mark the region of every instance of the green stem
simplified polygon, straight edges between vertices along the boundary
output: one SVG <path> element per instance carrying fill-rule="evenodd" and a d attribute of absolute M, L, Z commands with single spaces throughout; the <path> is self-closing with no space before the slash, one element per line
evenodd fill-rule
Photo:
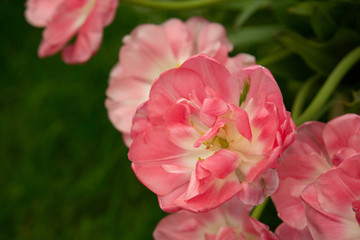
<path fill-rule="evenodd" d="M 305 101 L 309 91 L 313 85 L 315 81 L 319 79 L 320 75 L 315 75 L 311 77 L 310 77 L 302 86 L 297 94 L 295 98 L 291 112 L 292 116 L 293 119 L 297 119 L 302 111 Z"/>
<path fill-rule="evenodd" d="M 264 201 L 264 202 L 259 205 L 255 206 L 251 214 L 251 216 L 257 219 L 259 219 L 266 206 L 270 199 L 270 197 L 267 197 Z"/>
<path fill-rule="evenodd" d="M 163 10 L 180 10 L 198 8 L 218 3 L 222 3 L 230 0 L 197 0 L 191 1 L 171 2 L 169 1 L 163 2 L 151 0 L 121 0 L 121 2 L 126 2 L 130 4 L 133 4 L 141 6 L 146 7 Z"/>
<path fill-rule="evenodd" d="M 295 120 L 297 126 L 303 123 L 312 119 L 318 112 L 323 106 L 336 88 L 339 83 L 344 76 L 351 68 L 360 58 L 360 47 L 357 47 L 349 53 L 342 59 L 331 73 L 328 78 L 315 97 L 308 107 L 299 118 Z"/>
<path fill-rule="evenodd" d="M 280 51 L 273 54 L 265 58 L 261 59 L 258 62 L 257 60 L 257 64 L 265 66 L 272 64 L 272 63 L 280 61 L 289 56 L 292 54 L 292 51 L 286 49 L 281 51 Z"/>

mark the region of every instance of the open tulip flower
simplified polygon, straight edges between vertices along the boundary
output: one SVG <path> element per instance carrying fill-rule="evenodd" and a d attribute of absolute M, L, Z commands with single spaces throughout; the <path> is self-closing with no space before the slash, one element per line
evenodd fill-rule
<path fill-rule="evenodd" d="M 133 141 L 129 151 L 129 158 L 132 162 L 132 168 L 139 180 L 157 195 L 162 209 L 169 212 L 185 209 L 195 212 L 206 212 L 236 196 L 245 203 L 254 205 L 262 202 L 264 198 L 276 190 L 278 183 L 278 179 L 276 171 L 277 159 L 284 149 L 294 140 L 295 126 L 284 106 L 281 93 L 272 75 L 266 68 L 256 65 L 245 68 L 231 74 L 224 65 L 213 59 L 204 55 L 191 57 L 179 67 L 163 73 L 154 84 L 150 92 L 150 98 L 138 110 L 134 118 L 131 134 Z"/>
<path fill-rule="evenodd" d="M 122 40 L 124 44 L 120 50 L 119 55 L 119 61 L 112 70 L 107 94 L 108 98 L 105 104 L 108 110 L 108 114 L 111 121 L 116 128 L 123 133 L 123 137 L 127 146 L 131 144 L 130 131 L 132 122 L 132 118 L 136 111 L 137 107 L 148 99 L 150 89 L 155 80 L 162 72 L 179 66 L 192 55 L 197 54 L 204 53 L 222 63 L 231 71 L 238 71 L 240 68 L 255 64 L 255 58 L 247 54 L 239 54 L 233 58 L 228 57 L 228 53 L 233 49 L 231 42 L 227 38 L 225 29 L 222 25 L 215 23 L 211 23 L 204 19 L 198 17 L 194 17 L 185 22 L 177 19 L 170 19 L 161 25 L 147 24 L 141 25 L 134 29 L 131 33 Z"/>
<path fill-rule="evenodd" d="M 27 8 L 25 14 L 27 21 L 31 24 L 38 27 L 45 27 L 42 41 L 38 50 L 38 55 L 41 57 L 51 56 L 61 50 L 63 59 L 66 63 L 73 64 L 87 62 L 93 54 L 97 51 L 101 43 L 103 34 L 103 28 L 112 22 L 115 15 L 118 4 L 118 0 L 34 0 L 28 0 L 26 3 Z M 74 37 L 76 37 L 75 42 L 68 45 L 66 44 Z"/>
<path fill-rule="evenodd" d="M 169 215 L 160 221 L 153 234 L 155 240 L 208 240 L 236 240 L 240 239 L 267 240 L 277 240 L 278 238 L 271 232 L 270 232 L 268 227 L 257 220 L 249 216 L 249 213 L 252 207 L 242 204 L 238 199 L 234 198 L 222 205 L 222 206 L 206 213 L 200 213 L 196 214 L 188 211 L 182 211 Z"/>
<path fill-rule="evenodd" d="M 349 240 L 356 240 L 360 238 L 360 154 L 355 154 L 342 161 L 338 167 L 330 170 L 319 177 L 316 181 L 305 188 L 301 194 L 301 198 L 304 202 L 306 219 L 311 233 L 315 239 L 324 240 L 340 239 Z"/>
<path fill-rule="evenodd" d="M 315 181 L 318 177 L 330 170 L 331 168 L 335 168 L 341 164 L 344 159 L 360 152 L 360 116 L 355 114 L 347 114 L 336 118 L 327 123 L 315 122 L 308 122 L 299 127 L 297 133 L 295 142 L 288 148 L 284 152 L 280 159 L 278 174 L 280 180 L 278 190 L 271 196 L 278 211 L 279 216 L 288 226 L 303 231 L 307 227 L 307 223 L 303 201 L 300 196 L 304 188 Z"/>

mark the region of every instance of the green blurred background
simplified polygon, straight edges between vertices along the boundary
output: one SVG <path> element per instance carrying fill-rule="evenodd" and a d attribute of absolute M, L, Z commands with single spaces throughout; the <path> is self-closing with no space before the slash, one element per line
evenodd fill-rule
<path fill-rule="evenodd" d="M 269 5 L 270 1 L 259 1 L 252 12 L 245 6 L 238 3 L 194 10 L 170 11 L 155 10 L 126 4 L 120 4 L 115 20 L 105 31 L 103 43 L 98 53 L 85 65 L 69 66 L 63 63 L 59 54 L 45 59 L 38 59 L 37 53 L 42 31 L 29 25 L 24 19 L 25 1 L 2 0 L 0 4 L 1 31 L 0 125 L 0 239 L 152 239 L 151 234 L 157 223 L 165 214 L 159 208 L 156 196 L 144 187 L 134 176 L 127 158 L 127 148 L 123 145 L 121 135 L 110 125 L 104 103 L 109 72 L 117 61 L 122 38 L 139 24 L 149 22 L 158 24 L 170 17 L 178 17 L 184 20 L 195 15 L 225 24 L 235 45 L 235 53 L 245 51 L 255 55 L 273 72 L 283 92 L 286 106 L 290 109 L 297 91 L 304 81 L 312 76 L 320 74 L 318 86 L 325 80 L 331 68 L 352 48 L 359 45 L 360 40 L 357 36 L 360 24 L 358 4 L 344 4 L 350 19 L 337 24 L 336 28 L 328 30 L 325 23 L 317 25 L 305 15 L 298 14 L 289 18 L 287 9 L 299 1 L 283 1 L 278 5 Z M 336 50 L 335 60 L 324 67 L 315 65 L 295 49 L 302 46 L 300 40 L 291 36 L 293 32 L 311 40 L 327 43 L 331 42 L 338 31 L 345 27 L 355 33 L 344 36 L 344 45 Z M 352 76 L 358 76 L 359 71 L 351 70 L 344 85 L 336 93 L 344 97 L 352 89 L 359 89 L 359 84 L 352 85 Z M 274 229 L 279 222 L 271 205 L 262 219 Z M 331 108 L 323 119 L 327 120 L 339 110 Z M 282 52 L 288 54 L 277 60 L 267 58 Z M 333 56 L 326 48 L 334 48 L 330 43 L 320 50 Z M 283 36 L 297 40 L 296 44 L 289 43 Z"/>
<path fill-rule="evenodd" d="M 0 239 L 151 239 L 151 234 L 157 223 L 165 214 L 159 209 L 156 196 L 138 182 L 130 167 L 130 162 L 127 158 L 127 148 L 123 145 L 121 135 L 110 125 L 104 103 L 109 72 L 117 60 L 122 37 L 138 24 L 143 22 L 154 21 L 149 12 L 124 5 L 120 7 L 114 23 L 106 29 L 103 43 L 99 52 L 86 65 L 68 66 L 62 62 L 60 55 L 43 59 L 37 58 L 37 49 L 41 39 L 42 30 L 28 25 L 24 17 L 24 1 L 2 0 L 0 4 L 1 18 L 1 43 L 0 124 L 0 187 L 1 191 L 0 204 Z"/>

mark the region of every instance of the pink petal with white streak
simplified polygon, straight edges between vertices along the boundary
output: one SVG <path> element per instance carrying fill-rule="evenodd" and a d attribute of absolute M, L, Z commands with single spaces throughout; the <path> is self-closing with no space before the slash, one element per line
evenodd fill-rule
<path fill-rule="evenodd" d="M 327 124 L 324 130 L 323 137 L 330 156 L 332 157 L 332 161 L 338 165 L 341 161 L 347 157 L 360 152 L 360 116 L 355 114 L 347 114 L 342 116 L 341 116 L 334 119 Z"/>
<path fill-rule="evenodd" d="M 360 235 L 360 225 L 356 218 L 356 213 L 353 209 L 353 202 L 360 200 L 360 154 L 356 154 L 346 159 L 336 168 L 330 170 L 322 175 L 313 183 L 304 189 L 301 196 L 305 203 L 306 216 L 310 231 L 315 239 L 325 240 L 328 239 L 341 239 L 352 240 L 359 239 Z"/>
<path fill-rule="evenodd" d="M 298 128 L 298 131 L 295 142 L 288 148 L 284 152 L 280 159 L 280 162 L 278 170 L 280 181 L 278 189 L 271 197 L 276 207 L 279 216 L 284 222 L 290 226 L 301 230 L 306 226 L 306 222 L 304 208 L 300 196 L 302 190 L 319 176 L 330 169 L 331 165 L 322 136 L 323 130 L 326 124 L 318 122 L 307 122 Z"/>

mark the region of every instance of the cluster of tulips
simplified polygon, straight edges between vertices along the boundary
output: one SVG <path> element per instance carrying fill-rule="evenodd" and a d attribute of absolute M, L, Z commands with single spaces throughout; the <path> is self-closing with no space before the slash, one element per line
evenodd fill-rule
<path fill-rule="evenodd" d="M 124 38 L 119 54 L 119 61 L 111 71 L 105 104 L 111 121 L 115 128 L 121 132 L 125 143 L 129 148 L 128 156 L 134 173 L 143 184 L 158 196 L 160 209 L 172 213 L 160 221 L 153 234 L 154 239 L 204 239 L 208 240 L 267 239 L 301 240 L 322 239 L 360 239 L 360 116 L 353 114 L 345 114 L 326 123 L 309 121 L 296 128 L 290 113 L 285 108 L 281 92 L 276 81 L 268 69 L 257 64 L 254 56 L 244 53 L 229 57 L 233 47 L 223 26 L 195 16 L 184 22 L 177 19 L 170 19 L 160 25 L 148 24 L 140 25 Z M 26 14 L 29 23 L 45 28 L 38 53 L 41 58 L 62 51 L 63 60 L 67 63 L 84 63 L 99 49 L 103 28 L 113 21 L 119 0 L 28 0 Z M 250 214 L 252 209 L 271 198 L 283 223 L 273 232 Z M 68 45 L 69 40 L 75 37 L 75 41 Z"/>

